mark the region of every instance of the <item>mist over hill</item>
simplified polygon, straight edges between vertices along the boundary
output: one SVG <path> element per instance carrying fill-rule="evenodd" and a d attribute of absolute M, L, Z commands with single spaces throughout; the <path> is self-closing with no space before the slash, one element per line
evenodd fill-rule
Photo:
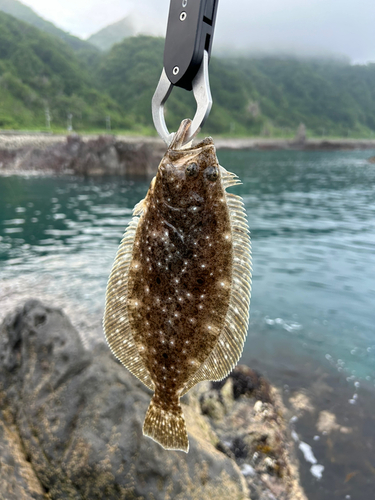
<path fill-rule="evenodd" d="M 301 122 L 305 123 L 309 131 L 316 135 L 368 135 L 375 131 L 375 64 L 364 66 L 351 66 L 343 61 L 310 59 L 306 60 L 291 58 L 231 58 L 212 58 L 210 66 L 210 79 L 214 105 L 204 130 L 211 133 L 222 134 L 242 134 L 285 135 L 292 134 Z M 164 40 L 160 38 L 138 37 L 127 39 L 113 47 L 107 56 L 102 59 L 98 75 L 100 83 L 121 106 L 136 117 L 139 123 L 151 124 L 150 102 L 162 68 Z M 176 129 L 181 119 L 194 114 L 195 106 L 191 93 L 175 88 L 167 102 L 166 116 L 171 128 Z"/>
<path fill-rule="evenodd" d="M 111 25 L 104 28 L 98 32 L 90 36 L 87 40 L 87 42 L 91 43 L 101 50 L 109 50 L 112 46 L 126 38 L 136 35 L 136 29 L 132 18 L 129 16 Z"/>
<path fill-rule="evenodd" d="M 0 11 L 0 128 L 43 128 L 48 124 L 47 113 L 52 129 L 66 127 L 68 114 L 72 116 L 74 130 L 105 130 L 109 116 L 113 129 L 123 129 L 154 133 L 150 103 L 162 69 L 164 39 L 147 36 L 128 37 L 107 51 L 100 53 L 95 49 L 90 53 L 72 48 L 71 40 L 63 40 L 59 29 L 48 23 L 57 30 L 58 35 L 45 32 Z M 232 53 L 229 57 L 224 54 L 219 58 L 211 57 L 210 76 L 214 106 L 204 129 L 205 133 L 229 135 L 249 135 L 292 136 L 302 121 L 311 135 L 373 137 L 375 130 L 375 64 L 351 65 L 345 60 L 308 58 L 310 59 L 241 56 Z M 196 107 L 192 94 L 176 88 L 167 102 L 166 117 L 169 128 L 175 130 L 184 117 L 193 117 Z M 20 7 L 17 15 L 33 12 L 15 0 L 0 0 L 0 6 Z M 103 31 L 104 39 L 110 38 L 111 31 Z M 32 23 L 37 22 L 31 14 Z"/>
<path fill-rule="evenodd" d="M 76 51 L 86 51 L 90 52 L 92 51 L 96 52 L 95 47 L 89 43 L 60 29 L 50 22 L 37 15 L 31 8 L 16 0 L 0 0 L 0 10 L 45 32 L 60 38 L 73 48 Z"/>

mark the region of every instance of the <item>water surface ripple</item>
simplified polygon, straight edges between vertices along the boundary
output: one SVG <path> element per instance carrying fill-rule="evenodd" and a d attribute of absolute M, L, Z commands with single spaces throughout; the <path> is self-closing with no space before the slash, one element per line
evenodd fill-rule
<path fill-rule="evenodd" d="M 252 235 L 254 273 L 250 328 L 242 362 L 258 367 L 276 382 L 300 377 L 306 368 L 321 366 L 338 374 L 352 383 L 363 383 L 375 387 L 375 166 L 366 161 L 374 152 L 369 151 L 335 152 L 273 152 L 221 151 L 218 158 L 226 168 L 238 174 L 244 183 L 232 190 L 244 198 Z M 75 316 L 77 326 L 85 331 L 87 343 L 101 341 L 100 320 L 103 309 L 106 283 L 117 248 L 134 206 L 146 193 L 150 181 L 133 181 L 115 178 L 89 180 L 61 177 L 0 177 L 0 295 L 3 305 L 1 316 L 5 314 L 16 298 L 35 296 L 54 298 Z"/>

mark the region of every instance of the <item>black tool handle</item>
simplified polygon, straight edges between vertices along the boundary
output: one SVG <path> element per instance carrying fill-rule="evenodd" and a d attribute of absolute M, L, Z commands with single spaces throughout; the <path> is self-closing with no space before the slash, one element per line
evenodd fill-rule
<path fill-rule="evenodd" d="M 169 80 L 173 85 L 181 87 L 187 90 L 192 90 L 192 83 L 202 62 L 205 49 L 210 57 L 211 51 L 218 4 L 218 0 L 171 0 L 164 53 L 164 69 Z"/>

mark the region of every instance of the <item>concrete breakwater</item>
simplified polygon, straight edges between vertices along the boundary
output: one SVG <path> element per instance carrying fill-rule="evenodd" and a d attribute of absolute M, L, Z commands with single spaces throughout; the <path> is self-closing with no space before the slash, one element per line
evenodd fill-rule
<path fill-rule="evenodd" d="M 91 176 L 114 175 L 141 176 L 150 176 L 154 174 L 166 148 L 164 143 L 158 138 L 147 137 L 113 136 L 109 135 L 95 136 L 32 134 L 18 134 L 2 133 L 0 137 L 0 173 L 6 174 L 19 173 L 49 173 Z M 292 140 L 256 138 L 219 138 L 215 140 L 217 149 L 252 150 L 295 150 L 324 151 L 366 149 L 375 149 L 375 140 L 333 139 L 328 140 L 297 138 Z"/>
<path fill-rule="evenodd" d="M 161 158 L 165 151 L 165 146 L 162 142 L 152 138 L 119 138 L 112 136 L 79 136 L 75 134 L 67 136 L 41 135 L 0 135 L 0 173 L 8 174 L 25 173 L 68 174 L 88 176 L 118 175 L 141 176 L 151 176 L 156 170 Z"/>

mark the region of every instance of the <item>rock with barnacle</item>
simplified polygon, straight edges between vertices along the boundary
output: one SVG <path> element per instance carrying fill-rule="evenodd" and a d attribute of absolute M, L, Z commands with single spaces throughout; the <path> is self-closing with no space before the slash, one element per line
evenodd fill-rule
<path fill-rule="evenodd" d="M 285 410 L 275 396 L 276 392 L 263 378 L 244 368 L 235 371 L 223 387 L 202 383 L 182 399 L 182 405 L 190 431 L 190 451 L 188 455 L 164 450 L 152 441 L 142 437 L 142 421 L 149 402 L 149 390 L 117 362 L 103 343 L 92 352 L 85 349 L 77 332 L 61 309 L 46 306 L 37 301 L 30 301 L 6 317 L 0 329 L 0 497 L 9 500 L 60 500 L 64 499 L 117 500 L 133 499 L 154 500 L 207 500 L 223 498 L 245 500 L 252 498 L 305 499 L 298 482 L 298 475 L 283 414 Z M 224 404 L 221 421 L 202 414 L 206 394 L 215 399 L 211 391 L 215 392 L 217 404 Z M 255 413 L 253 407 L 256 400 L 262 401 L 262 407 Z M 254 461 L 255 452 L 259 457 Z"/>
<path fill-rule="evenodd" d="M 248 499 L 245 481 L 236 463 L 214 448 L 217 440 L 208 423 L 190 405 L 184 408 L 191 434 L 189 455 L 163 450 L 158 444 L 142 437 L 142 424 L 150 397 L 148 389 L 120 365 L 114 358 L 104 343 L 91 353 L 83 347 L 79 336 L 62 310 L 44 306 L 38 301 L 30 301 L 14 313 L 8 315 L 0 329 L 0 498 L 9 500 L 32 499 L 129 499 L 162 500 L 169 498 L 180 500 L 231 498 Z"/>

